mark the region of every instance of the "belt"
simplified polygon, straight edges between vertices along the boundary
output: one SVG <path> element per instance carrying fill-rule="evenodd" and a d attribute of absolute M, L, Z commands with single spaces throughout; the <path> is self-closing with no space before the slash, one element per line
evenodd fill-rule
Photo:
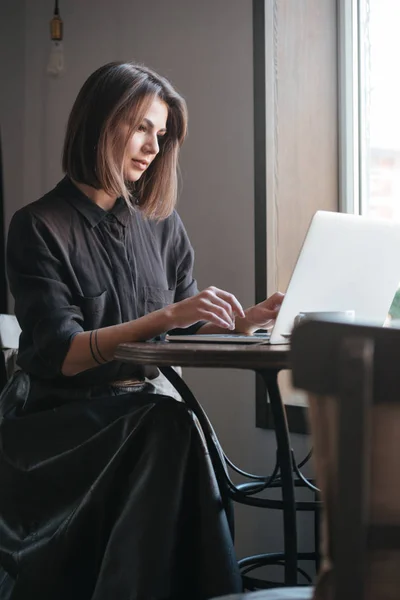
<path fill-rule="evenodd" d="M 141 386 L 145 383 L 145 379 L 129 378 L 131 379 L 113 381 L 109 384 L 113 387 L 124 388 L 128 388 L 136 386 Z"/>

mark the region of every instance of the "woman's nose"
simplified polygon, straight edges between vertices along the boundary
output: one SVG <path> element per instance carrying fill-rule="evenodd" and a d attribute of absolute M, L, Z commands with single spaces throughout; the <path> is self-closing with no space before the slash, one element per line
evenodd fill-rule
<path fill-rule="evenodd" d="M 146 142 L 145 147 L 147 152 L 153 154 L 157 154 L 159 151 L 159 145 L 157 136 L 155 136 Z"/>

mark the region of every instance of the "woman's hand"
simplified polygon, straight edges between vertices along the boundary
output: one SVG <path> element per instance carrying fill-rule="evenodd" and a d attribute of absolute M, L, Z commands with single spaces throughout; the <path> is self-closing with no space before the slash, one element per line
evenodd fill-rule
<path fill-rule="evenodd" d="M 235 326 L 235 319 L 240 318 L 245 319 L 245 314 L 242 307 L 234 295 L 218 288 L 212 286 L 207 288 L 195 296 L 176 303 L 169 306 L 164 310 L 168 311 L 171 325 L 168 329 L 185 328 L 199 321 L 206 321 L 224 329 L 234 330 Z"/>
<path fill-rule="evenodd" d="M 284 294 L 276 292 L 266 300 L 245 310 L 245 318 L 236 318 L 236 324 L 235 331 L 239 333 L 251 334 L 258 329 L 267 329 L 272 327 L 273 323 L 276 318 L 283 300 Z"/>

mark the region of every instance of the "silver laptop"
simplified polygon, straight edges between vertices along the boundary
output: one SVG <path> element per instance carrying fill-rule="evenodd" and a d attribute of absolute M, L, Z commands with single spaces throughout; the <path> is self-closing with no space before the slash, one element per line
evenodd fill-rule
<path fill-rule="evenodd" d="M 231 334 L 197 334 L 190 336 L 166 336 L 171 341 L 185 341 L 287 344 L 296 315 L 301 312 L 328 311 L 354 311 L 356 321 L 369 322 L 383 325 L 395 294 L 400 284 L 400 223 L 385 220 L 334 212 L 318 211 L 313 217 L 295 266 L 279 313 L 271 332 L 250 336 Z"/>

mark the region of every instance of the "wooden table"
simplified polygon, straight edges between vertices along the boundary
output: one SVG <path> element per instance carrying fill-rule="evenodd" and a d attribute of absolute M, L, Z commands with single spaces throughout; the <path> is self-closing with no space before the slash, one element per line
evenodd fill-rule
<path fill-rule="evenodd" d="M 138 343 L 125 343 L 118 346 L 114 357 L 121 361 L 130 363 L 162 366 L 203 367 L 227 368 L 259 370 L 269 369 L 278 370 L 290 368 L 289 356 L 291 348 L 287 345 L 249 344 L 208 343 L 160 342 L 140 342 Z"/>
<path fill-rule="evenodd" d="M 320 503 L 315 501 L 303 502 L 295 501 L 295 487 L 307 487 L 316 493 L 313 483 L 304 477 L 294 459 L 287 422 L 285 407 L 280 394 L 277 378 L 280 370 L 290 369 L 290 347 L 286 345 L 250 344 L 219 344 L 172 342 L 143 342 L 139 343 L 125 343 L 118 346 L 115 353 L 115 359 L 132 364 L 156 365 L 178 392 L 197 417 L 204 432 L 222 495 L 244 504 L 282 510 L 284 526 L 284 551 L 243 558 L 239 563 L 243 575 L 255 568 L 268 564 L 284 564 L 285 572 L 284 585 L 297 585 L 298 560 L 316 560 L 317 552 L 305 553 L 298 552 L 296 511 L 315 511 Z M 233 468 L 243 475 L 248 475 L 252 482 L 236 485 L 232 482 L 227 471 L 227 464 L 232 467 L 221 450 L 218 440 L 207 416 L 187 385 L 172 367 L 178 365 L 182 367 L 211 368 L 228 368 L 252 370 L 260 374 L 266 386 L 274 422 L 274 429 L 277 446 L 277 457 L 275 467 L 271 475 L 265 476 L 245 474 L 233 464 Z M 282 500 L 274 500 L 256 496 L 263 490 L 276 487 L 282 488 Z M 269 587 L 283 582 L 273 583 L 247 576 L 248 584 L 257 587 Z"/>

